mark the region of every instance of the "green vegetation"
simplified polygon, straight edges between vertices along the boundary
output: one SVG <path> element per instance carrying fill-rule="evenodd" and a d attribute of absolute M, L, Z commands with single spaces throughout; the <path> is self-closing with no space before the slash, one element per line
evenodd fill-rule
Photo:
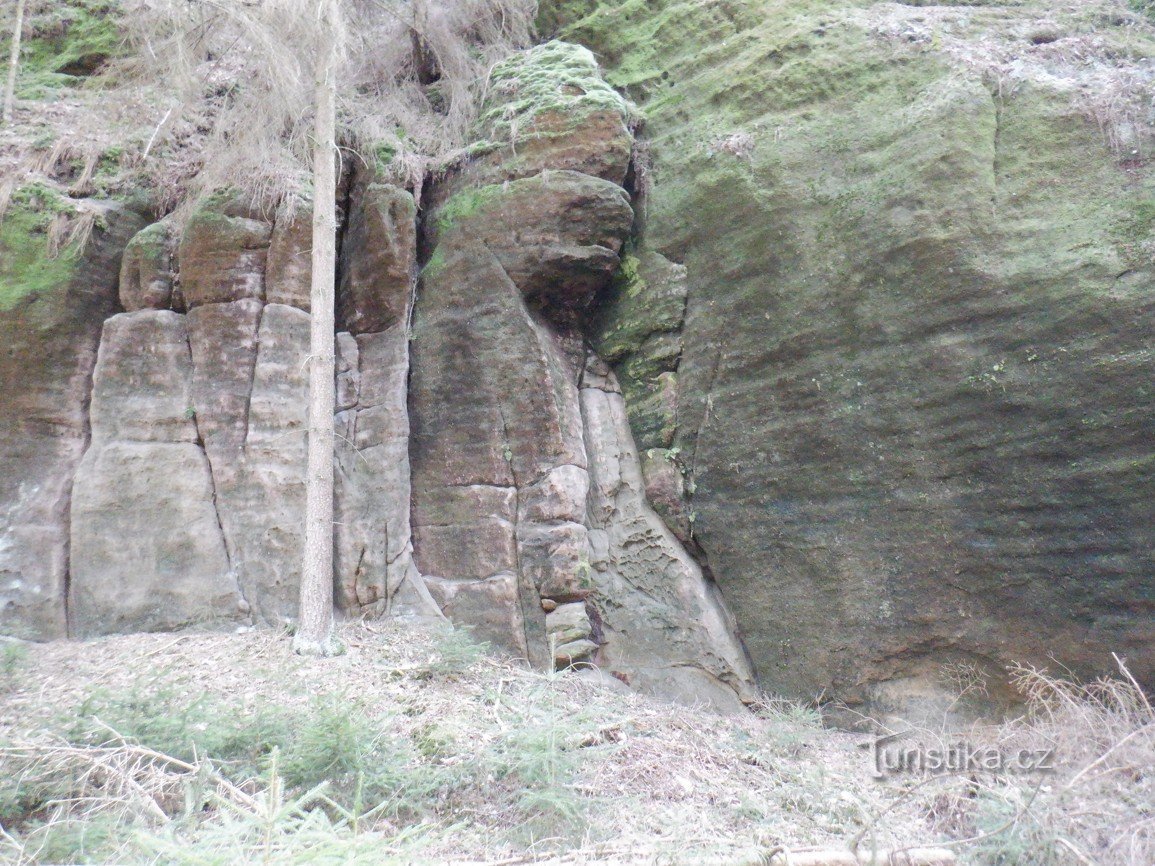
<path fill-rule="evenodd" d="M 1150 266 L 1155 263 L 1155 192 L 1147 197 L 1133 197 L 1123 202 L 1124 208 L 1118 217 L 1114 226 L 1114 234 L 1122 256 L 1127 263 L 1136 267 Z"/>
<path fill-rule="evenodd" d="M 116 18 L 116 4 L 107 0 L 62 0 L 47 5 L 45 11 L 31 18 L 22 50 L 22 60 L 17 93 L 21 99 L 47 99 L 61 88 L 77 85 L 90 75 L 109 58 L 118 54 L 123 46 Z"/>
<path fill-rule="evenodd" d="M 204 863 L 225 849 L 280 851 L 298 834 L 318 834 L 327 849 L 355 843 L 358 832 L 404 822 L 414 828 L 394 834 L 393 843 L 454 816 L 462 806 L 490 801 L 524 845 L 549 836 L 555 844 L 588 836 L 590 802 L 573 789 L 582 761 L 597 750 L 575 750 L 577 741 L 591 737 L 592 717 L 573 717 L 556 693 L 557 677 L 530 678 L 516 695 L 495 693 L 487 700 L 506 735 L 486 739 L 478 750 L 459 719 L 426 712 L 418 682 L 447 684 L 473 679 L 489 648 L 461 628 L 440 633 L 427 642 L 425 661 L 409 670 L 412 698 L 390 710 L 367 698 L 336 691 L 276 702 L 255 702 L 201 691 L 193 698 L 170 669 L 127 691 L 101 689 L 89 693 L 72 713 L 48 722 L 44 748 L 0 748 L 0 825 L 19 835 L 25 852 L 35 849 L 38 861 L 101 862 L 114 855 L 133 862 L 159 852 L 172 863 Z M 171 823 L 157 828 L 158 807 Z"/>
<path fill-rule="evenodd" d="M 506 190 L 502 184 L 491 184 L 475 188 L 463 190 L 454 195 L 438 209 L 436 216 L 436 225 L 439 232 L 444 233 L 457 224 L 473 216 L 503 196 Z"/>
<path fill-rule="evenodd" d="M 0 645 L 0 693 L 15 681 L 15 676 L 23 665 L 28 655 L 27 647 L 22 643 L 15 641 L 2 641 Z"/>
<path fill-rule="evenodd" d="M 858 736 L 824 730 L 818 710 L 768 697 L 734 718 L 621 694 L 568 673 L 537 674 L 490 654 L 464 631 L 427 630 L 345 628 L 349 655 L 312 665 L 299 661 L 275 634 L 130 636 L 83 644 L 31 647 L 0 717 L 0 860 L 18 862 L 216 864 L 489 862 L 577 852 L 589 863 L 606 858 L 639 862 L 668 855 L 672 862 L 755 862 L 784 842 L 793 846 L 897 845 L 991 833 L 963 851 L 963 864 L 1049 863 L 1042 854 L 1064 839 L 1105 863 L 1125 863 L 1114 855 L 1147 844 L 1118 816 L 1141 816 L 1154 781 L 1136 774 L 1155 747 L 1151 710 L 1135 688 L 1123 679 L 1078 686 L 1021 669 L 1017 684 L 1029 702 L 1016 722 L 973 735 L 1014 749 L 1056 745 L 1063 760 L 1040 792 L 1035 778 L 975 776 L 866 782 L 869 766 Z M 55 674 L 63 663 L 72 672 L 67 682 Z"/>
<path fill-rule="evenodd" d="M 494 97 L 483 106 L 478 126 L 484 137 L 513 140 L 531 130 L 538 115 L 552 113 L 570 125 L 577 125 L 593 111 L 616 111 L 628 118 L 634 110 L 599 74 L 597 62 L 589 50 L 579 45 L 552 41 L 513 56 L 494 67 L 490 79 Z"/>
<path fill-rule="evenodd" d="M 21 200 L 15 196 L 0 226 L 0 313 L 9 310 L 26 299 L 32 299 L 46 293 L 63 290 L 69 283 L 76 264 L 76 248 L 65 249 L 54 257 L 49 255 L 50 246 L 48 230 L 58 199 L 52 197 L 50 206 L 39 203 L 38 193 L 29 193 L 29 199 Z"/>

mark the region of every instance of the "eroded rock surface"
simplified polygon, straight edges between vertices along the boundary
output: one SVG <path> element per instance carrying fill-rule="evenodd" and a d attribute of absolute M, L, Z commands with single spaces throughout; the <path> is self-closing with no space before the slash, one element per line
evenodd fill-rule
<path fill-rule="evenodd" d="M 528 52 L 494 72 L 498 85 L 481 123 L 503 118 L 511 146 L 497 148 L 444 181 L 430 196 L 435 206 L 428 219 L 430 256 L 423 272 L 415 323 L 412 390 L 415 554 L 432 592 L 452 619 L 471 625 L 481 636 L 540 665 L 606 664 L 646 691 L 733 708 L 749 691 L 751 674 L 718 599 L 712 596 L 701 571 L 647 505 L 620 394 L 611 408 L 602 389 L 587 398 L 581 381 L 587 358 L 581 326 L 615 272 L 636 217 L 623 184 L 630 166 L 629 107 L 600 81 L 592 56 L 579 47 L 552 44 Z M 562 94 L 571 104 L 563 132 L 551 108 L 534 103 L 549 94 Z M 591 484 L 594 462 L 602 466 Z"/>
<path fill-rule="evenodd" d="M 684 473 L 685 508 L 670 508 L 672 524 L 692 533 L 735 614 L 763 686 L 805 700 L 821 692 L 884 713 L 915 703 L 945 711 L 958 687 L 950 672 L 964 666 L 1000 681 L 1011 662 L 1062 663 L 1084 676 L 1115 671 L 1110 651 L 1122 653 L 1147 685 L 1155 684 L 1155 584 L 1151 583 L 1155 482 L 1151 458 L 1153 298 L 1151 129 L 1137 103 L 1116 98 L 1150 100 L 1150 74 L 1143 64 L 1155 44 L 1149 23 L 1122 14 L 1067 11 L 1039 2 L 983 6 L 790 2 L 775 7 L 753 0 L 716 5 L 664 0 L 639 15 L 636 3 L 543 3 L 546 18 L 597 51 L 616 82 L 645 108 L 653 158 L 645 238 L 635 269 L 608 300 L 595 346 L 614 360 L 640 446 L 668 454 Z M 669 284 L 670 264 L 683 271 L 684 317 L 655 290 Z M 1102 52 L 1090 66 L 1067 53 L 1092 37 Z M 1044 25 L 1056 38 L 1039 45 L 1022 36 Z M 657 464 L 652 486 L 670 490 L 672 478 Z"/>
<path fill-rule="evenodd" d="M 238 201 L 217 196 L 192 216 L 178 241 L 167 222 L 148 227 L 129 243 L 121 275 L 121 299 L 133 311 L 107 321 L 92 404 L 93 444 L 79 472 L 73 518 L 75 631 L 81 635 L 226 620 L 282 625 L 295 619 L 303 538 L 310 222 L 299 209 L 269 221 L 257 218 Z M 408 421 L 406 407 L 409 315 L 415 271 L 415 206 L 407 191 L 365 182 L 355 189 L 342 264 L 341 309 L 355 335 L 341 334 L 338 467 L 336 593 L 345 610 L 440 616 L 413 565 L 409 523 Z M 116 582 L 131 571 L 131 591 L 118 594 Z M 116 542 L 128 534 L 131 546 Z"/>
<path fill-rule="evenodd" d="M 613 375 L 594 357 L 587 368 L 580 393 L 590 459 L 590 500 L 589 521 L 593 555 L 591 563 L 603 632 L 600 663 L 636 687 L 687 702 L 706 701 L 722 709 L 737 708 L 736 697 L 754 699 L 753 674 L 729 613 L 717 589 L 704 579 L 701 568 L 649 504 L 624 400 Z"/>
<path fill-rule="evenodd" d="M 410 366 L 410 328 L 417 275 L 416 206 L 411 194 L 399 187 L 367 181 L 354 186 L 354 204 L 343 239 L 339 313 L 346 331 L 338 335 L 338 431 L 336 475 L 337 532 L 336 541 L 338 599 L 346 611 L 437 618 L 442 616 L 414 562 L 410 512 L 411 492 L 409 447 L 410 427 L 407 400 Z"/>
<path fill-rule="evenodd" d="M 214 503 L 212 475 L 198 435 L 190 400 L 192 365 L 185 316 L 166 310 L 142 310 L 111 317 L 105 325 L 93 380 L 91 416 L 92 442 L 77 471 L 71 503 L 71 582 L 69 600 L 72 630 L 78 636 L 171 629 L 187 625 L 246 619 L 247 611 L 230 565 Z"/>
<path fill-rule="evenodd" d="M 69 508 L 73 478 L 88 441 L 88 402 L 102 322 L 117 309 L 117 278 L 125 245 L 146 221 L 133 212 L 110 204 L 89 203 L 103 212 L 103 227 L 96 228 L 82 256 L 48 260 L 45 235 L 31 233 L 0 240 L 0 449 L 0 633 L 28 639 L 62 638 L 67 629 L 65 601 L 69 571 Z M 13 204 L 4 217 L 7 229 L 23 232 L 21 214 Z M 53 274 L 55 282 L 27 291 L 43 282 L 44 271 Z"/>

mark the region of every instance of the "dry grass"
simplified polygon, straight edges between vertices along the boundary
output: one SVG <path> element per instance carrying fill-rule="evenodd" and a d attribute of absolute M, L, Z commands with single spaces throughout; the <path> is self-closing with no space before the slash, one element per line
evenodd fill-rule
<path fill-rule="evenodd" d="M 338 848 L 377 842 L 421 863 L 567 856 L 647 862 L 755 862 L 773 848 L 841 844 L 890 798 L 884 787 L 864 785 L 865 769 L 855 735 L 822 730 L 813 711 L 770 701 L 748 716 L 721 719 L 707 711 L 667 705 L 576 675 L 545 676 L 478 652 L 454 639 L 400 627 L 347 627 L 343 635 L 351 650 L 339 659 L 305 662 L 292 655 L 287 640 L 264 631 L 237 635 L 144 635 L 32 647 L 13 688 L 0 701 L 1 775 L 25 779 L 27 791 L 65 777 L 70 784 L 9 830 L 8 854 L 50 841 L 53 827 L 75 827 L 101 818 L 132 828 L 121 847 L 102 853 L 123 862 L 145 862 L 164 838 L 209 857 L 219 848 L 245 849 L 256 863 L 263 849 L 244 840 L 280 784 L 267 766 L 251 776 L 211 756 L 175 757 L 116 729 L 106 714 L 119 704 L 91 695 L 124 696 L 177 718 L 200 698 L 206 726 L 252 716 L 263 707 L 294 720 L 323 695 L 358 706 L 379 736 L 407 754 L 400 797 L 353 830 L 354 810 L 333 791 L 314 793 L 281 786 L 282 801 L 298 804 L 283 815 L 286 822 L 315 821 L 319 803 Z M 876 837 L 893 846 L 923 841 L 929 835 L 916 808 L 901 808 Z M 78 737 L 76 719 L 86 720 Z"/>
<path fill-rule="evenodd" d="M 1010 751 L 1045 744 L 1056 749 L 1056 771 L 1030 775 L 972 772 L 873 779 L 862 735 L 824 729 L 815 710 L 770 698 L 744 716 L 729 718 L 647 699 L 585 674 L 543 675 L 484 653 L 460 635 L 378 624 L 345 626 L 346 656 L 311 662 L 292 655 L 288 640 L 275 633 L 144 635 L 35 646 L 0 686 L 0 778 L 21 781 L 26 812 L 4 828 L 0 859 L 29 864 L 62 849 L 77 862 L 164 863 L 349 862 L 536 862 L 758 863 L 775 851 L 899 849 L 935 843 L 956 847 L 964 864 L 1151 864 L 1155 721 L 1140 692 L 1124 678 L 1078 687 L 1024 668 L 1016 676 L 1030 703 L 1022 717 L 1004 726 L 966 731 L 966 740 Z M 923 742 L 958 741 L 943 730 Z M 0 803 L 15 802 L 9 783 Z"/>
<path fill-rule="evenodd" d="M 313 86 L 311 8 L 302 0 L 120 0 L 118 7 L 125 54 L 109 62 L 99 73 L 60 92 L 60 98 L 18 100 L 13 125 L 0 128 L 0 180 L 16 189 L 34 182 L 59 190 L 62 199 L 146 192 L 158 217 L 178 210 L 201 195 L 228 187 L 243 189 L 257 207 L 270 211 L 309 188 Z M 492 65 L 512 51 L 530 44 L 536 4 L 533 0 L 409 0 L 399 3 L 344 0 L 343 56 L 338 80 L 340 141 L 345 164 L 374 165 L 389 172 L 394 180 L 419 190 L 425 174 L 443 158 L 464 146 Z M 59 13 L 48 0 L 30 2 L 28 33 L 33 34 Z"/>
<path fill-rule="evenodd" d="M 1044 87 L 1069 95 L 1073 108 L 1098 125 L 1106 143 L 1123 163 L 1149 159 L 1155 149 L 1155 77 L 1150 64 L 1152 23 L 1120 0 L 1051 0 L 999 6 L 876 4 L 864 9 L 855 16 L 860 25 L 899 50 L 940 53 L 951 61 L 959 75 L 984 82 L 996 98 L 1008 97 L 1020 86 Z"/>

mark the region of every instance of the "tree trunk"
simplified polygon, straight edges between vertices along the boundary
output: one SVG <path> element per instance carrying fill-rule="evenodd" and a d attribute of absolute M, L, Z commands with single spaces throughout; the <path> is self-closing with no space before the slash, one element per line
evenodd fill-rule
<path fill-rule="evenodd" d="M 313 228 L 312 243 L 311 326 L 309 378 L 308 445 L 306 480 L 305 548 L 300 592 L 298 625 L 293 644 L 295 652 L 306 655 L 331 656 L 342 650 L 333 633 L 334 553 L 334 518 L 335 296 L 336 225 L 335 218 L 336 160 L 335 135 L 336 10 L 334 0 L 317 0 L 319 34 L 316 61 Z"/>
<path fill-rule="evenodd" d="M 2 116 L 0 120 L 4 126 L 10 125 L 14 103 L 16 78 L 18 69 L 24 16 L 26 0 L 17 0 L 15 19 L 13 26 L 7 81 L 5 90 Z"/>

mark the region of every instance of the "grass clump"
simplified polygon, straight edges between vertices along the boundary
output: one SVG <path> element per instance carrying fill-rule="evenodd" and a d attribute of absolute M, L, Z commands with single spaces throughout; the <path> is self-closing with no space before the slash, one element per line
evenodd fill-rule
<path fill-rule="evenodd" d="M 21 99 L 42 100 L 50 97 L 62 88 L 75 86 L 100 69 L 106 61 L 121 51 L 123 38 L 118 25 L 116 5 L 108 0 L 65 0 L 46 5 L 30 18 L 27 37 L 22 45 L 22 61 L 18 79 L 18 94 Z"/>
<path fill-rule="evenodd" d="M 553 674 L 509 704 L 506 709 L 511 727 L 509 735 L 494 745 L 491 756 L 490 772 L 496 782 L 510 791 L 522 820 L 518 831 L 526 844 L 537 844 L 543 839 L 570 844 L 589 836 L 595 828 L 596 800 L 583 794 L 579 787 L 581 768 L 591 756 L 589 750 L 597 744 L 595 722 L 588 713 L 568 713 L 561 705 L 554 685 L 561 675 Z"/>
<path fill-rule="evenodd" d="M 28 656 L 28 649 L 23 643 L 13 640 L 0 641 L 0 689 L 15 683 L 15 676 L 24 664 Z"/>

